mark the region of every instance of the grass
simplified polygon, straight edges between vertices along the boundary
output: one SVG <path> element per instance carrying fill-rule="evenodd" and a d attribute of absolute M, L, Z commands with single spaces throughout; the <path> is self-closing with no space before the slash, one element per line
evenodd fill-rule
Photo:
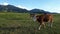
<path fill-rule="evenodd" d="M 0 34 L 60 34 L 60 20 L 59 22 L 60 18 L 60 14 L 53 14 L 54 16 L 54 23 L 52 28 L 49 28 L 46 24 L 46 28 L 44 30 L 43 26 L 40 31 L 38 29 L 39 23 L 33 21 L 30 17 L 28 13 L 0 13 Z"/>

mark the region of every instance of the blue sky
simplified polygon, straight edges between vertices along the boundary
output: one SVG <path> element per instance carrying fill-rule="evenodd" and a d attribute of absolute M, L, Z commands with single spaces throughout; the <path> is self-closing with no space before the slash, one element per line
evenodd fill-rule
<path fill-rule="evenodd" d="M 60 0 L 0 0 L 0 4 L 6 5 L 10 4 L 15 6 L 18 7 L 25 8 L 29 10 L 36 8 L 39 9 L 46 10 L 44 11 L 56 12 L 60 13 Z"/>

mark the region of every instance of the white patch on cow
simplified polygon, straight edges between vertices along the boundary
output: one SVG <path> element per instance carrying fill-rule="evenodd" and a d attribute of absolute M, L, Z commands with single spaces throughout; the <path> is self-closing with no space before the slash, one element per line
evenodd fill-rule
<path fill-rule="evenodd" d="M 33 19 L 33 21 L 36 21 L 36 16 L 34 16 Z"/>

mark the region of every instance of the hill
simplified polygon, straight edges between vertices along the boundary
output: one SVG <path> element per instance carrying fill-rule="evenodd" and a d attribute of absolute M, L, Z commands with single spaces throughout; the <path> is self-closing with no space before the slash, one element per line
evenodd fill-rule
<path fill-rule="evenodd" d="M 1 11 L 5 12 L 3 11 L 10 12 L 18 12 L 23 13 L 28 11 L 28 10 L 16 7 L 17 6 L 9 5 L 0 5 L 0 11 Z"/>
<path fill-rule="evenodd" d="M 46 13 L 52 13 L 50 12 L 39 9 L 33 9 L 29 11 L 31 12 L 29 13 L 41 13 L 39 14 Z"/>

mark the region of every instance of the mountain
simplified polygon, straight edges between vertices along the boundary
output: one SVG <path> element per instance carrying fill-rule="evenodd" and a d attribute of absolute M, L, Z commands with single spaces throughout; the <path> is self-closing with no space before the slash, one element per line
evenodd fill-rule
<path fill-rule="evenodd" d="M 30 10 L 30 13 L 50 13 L 50 12 L 39 9 L 34 9 Z"/>
<path fill-rule="evenodd" d="M 17 6 L 9 5 L 0 5 L 0 11 L 4 11 L 11 12 L 19 12 L 24 13 L 22 12 L 27 12 L 28 10 L 16 7 Z"/>
<path fill-rule="evenodd" d="M 1 11 L 5 10 L 5 6 L 4 5 L 0 5 L 0 11 Z"/>
<path fill-rule="evenodd" d="M 0 12 L 13 12 L 24 13 L 42 13 L 40 14 L 45 13 L 52 13 L 50 12 L 39 9 L 35 9 L 29 10 L 21 8 L 11 5 L 0 5 Z M 54 14 L 54 13 L 53 12 L 53 14 Z"/>

